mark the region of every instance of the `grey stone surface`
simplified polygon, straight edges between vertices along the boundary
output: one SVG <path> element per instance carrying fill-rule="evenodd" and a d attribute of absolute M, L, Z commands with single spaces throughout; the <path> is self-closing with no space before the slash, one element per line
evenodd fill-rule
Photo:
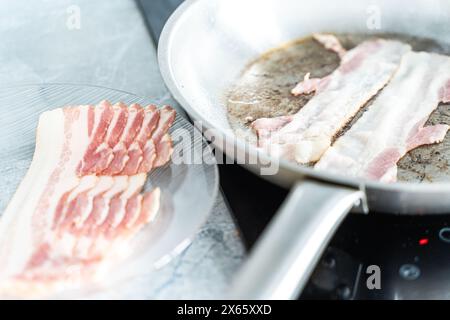
<path fill-rule="evenodd" d="M 156 63 L 156 53 L 137 7 L 133 0 L 51 0 L 1 0 L 0 8 L 0 87 L 28 83 L 75 83 L 99 85 L 123 90 L 169 103 L 175 104 L 163 83 Z M 108 289 L 94 296 L 98 298 L 129 298 L 140 299 L 189 298 L 193 299 L 200 298 L 210 299 L 222 296 L 244 255 L 242 241 L 220 194 L 209 219 L 189 248 L 163 268 L 126 282 L 118 287 Z M 78 9 L 80 13 L 80 27 L 78 30 L 72 20 Z M 7 106 L 0 106 L 0 114 L 6 111 Z"/>

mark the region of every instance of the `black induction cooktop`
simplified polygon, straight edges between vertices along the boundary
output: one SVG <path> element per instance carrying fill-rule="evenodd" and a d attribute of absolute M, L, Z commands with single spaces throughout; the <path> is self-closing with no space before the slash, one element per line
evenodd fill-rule
<path fill-rule="evenodd" d="M 450 299 L 450 279 L 448 275 L 450 271 L 450 215 L 424 216 L 398 216 L 371 211 L 368 215 L 350 214 L 344 221 L 330 242 L 300 298 L 307 299 Z M 221 187 L 230 208 L 242 232 L 246 245 L 250 249 L 285 199 L 288 191 L 273 185 L 236 165 L 220 165 Z M 372 276 L 379 271 L 379 285 Z"/>
<path fill-rule="evenodd" d="M 300 298 L 304 299 L 450 299 L 450 220 L 450 215 L 426 216 L 397 216 L 371 211 L 368 215 L 350 214 L 342 224 L 330 242 Z M 219 165 L 221 189 L 236 222 L 241 231 L 246 247 L 250 249 L 276 212 L 289 192 L 262 179 L 235 164 Z M 182 1 L 178 0 L 137 0 L 137 4 L 142 12 L 153 40 L 157 43 L 163 25 L 171 13 Z"/>

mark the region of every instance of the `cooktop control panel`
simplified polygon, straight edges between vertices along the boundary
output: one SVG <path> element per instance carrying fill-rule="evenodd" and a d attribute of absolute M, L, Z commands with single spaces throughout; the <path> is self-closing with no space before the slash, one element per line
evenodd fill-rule
<path fill-rule="evenodd" d="M 450 299 L 450 293 L 450 228 L 448 224 L 449 216 L 424 216 L 418 217 L 396 216 L 373 213 L 367 216 L 352 215 L 348 217 L 335 235 L 312 275 L 308 284 L 301 297 L 306 299 Z"/>

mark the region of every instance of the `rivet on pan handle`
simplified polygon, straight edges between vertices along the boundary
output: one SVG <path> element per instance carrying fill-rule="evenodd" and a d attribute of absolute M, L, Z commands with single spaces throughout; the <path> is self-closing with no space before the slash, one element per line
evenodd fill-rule
<path fill-rule="evenodd" d="M 313 269 L 334 232 L 348 212 L 356 205 L 364 204 L 364 193 L 358 190 L 311 181 L 297 183 L 280 210 L 269 225 L 252 251 L 247 261 L 239 272 L 232 285 L 229 298 L 234 299 L 296 299 L 307 281 Z"/>

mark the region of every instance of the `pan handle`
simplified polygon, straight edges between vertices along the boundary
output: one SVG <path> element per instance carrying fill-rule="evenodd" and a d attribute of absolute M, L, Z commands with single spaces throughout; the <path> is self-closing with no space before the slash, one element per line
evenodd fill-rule
<path fill-rule="evenodd" d="M 307 180 L 296 185 L 253 249 L 247 261 L 237 275 L 232 285 L 229 297 L 233 299 L 296 299 L 306 283 L 313 269 L 334 232 L 351 208 L 360 204 L 364 197 L 364 193 L 358 190 Z"/>

